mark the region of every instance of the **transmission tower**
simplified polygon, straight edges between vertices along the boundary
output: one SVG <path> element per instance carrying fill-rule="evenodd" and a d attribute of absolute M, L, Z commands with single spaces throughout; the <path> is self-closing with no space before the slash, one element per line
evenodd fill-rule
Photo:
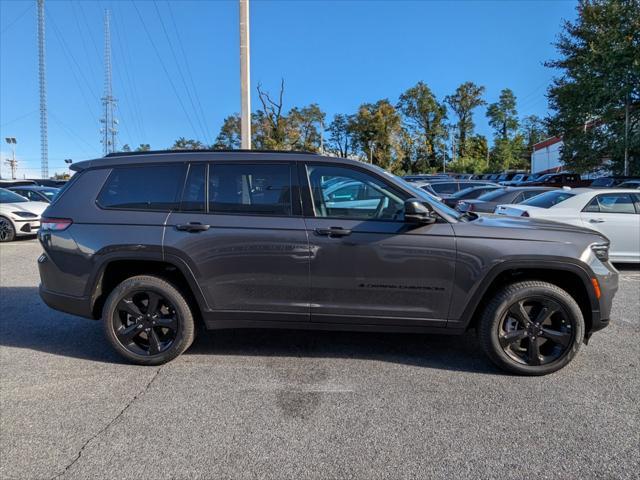
<path fill-rule="evenodd" d="M 115 116 L 116 99 L 112 96 L 112 80 L 111 57 L 110 20 L 110 11 L 105 9 L 104 26 L 104 67 L 105 71 L 104 86 L 104 95 L 101 100 L 104 109 L 103 116 L 100 121 L 103 125 L 101 130 L 102 136 L 103 151 L 104 155 L 115 151 L 117 144 L 117 126 L 118 122 Z"/>
<path fill-rule="evenodd" d="M 44 0 L 37 0 L 38 40 L 39 81 L 40 111 L 41 163 L 41 177 L 44 179 L 48 178 L 48 136 L 47 125 L 48 121 L 47 112 L 46 89 L 45 51 L 45 19 Z"/>

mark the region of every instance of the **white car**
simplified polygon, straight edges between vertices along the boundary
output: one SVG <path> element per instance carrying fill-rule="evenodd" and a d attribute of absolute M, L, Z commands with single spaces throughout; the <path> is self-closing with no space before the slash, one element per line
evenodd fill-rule
<path fill-rule="evenodd" d="M 613 262 L 628 263 L 640 263 L 640 191 L 628 189 L 599 189 L 578 188 L 574 189 L 560 189 L 546 192 L 531 198 L 519 204 L 505 205 L 497 205 L 495 214 L 537 218 L 586 227 L 598 231 L 606 236 L 611 242 L 609 257 Z"/>
<path fill-rule="evenodd" d="M 0 188 L 0 242 L 6 242 L 14 240 L 16 236 L 31 235 L 35 234 L 40 227 L 40 223 L 42 212 L 47 208 L 48 204 L 43 202 L 30 201 L 26 198 L 6 189 Z"/>

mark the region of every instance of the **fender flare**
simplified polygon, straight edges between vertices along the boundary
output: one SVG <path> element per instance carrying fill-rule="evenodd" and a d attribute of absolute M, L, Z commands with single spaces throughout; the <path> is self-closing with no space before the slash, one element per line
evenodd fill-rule
<path fill-rule="evenodd" d="M 502 273 L 512 270 L 551 270 L 569 272 L 577 275 L 581 280 L 589 298 L 592 315 L 598 314 L 600 310 L 599 302 L 595 295 L 591 281 L 595 276 L 588 266 L 576 259 L 569 259 L 565 257 L 545 257 L 545 259 L 533 259 L 529 257 L 507 259 L 493 266 L 484 276 L 479 278 L 475 284 L 466 306 L 460 318 L 456 321 L 463 329 L 468 328 L 478 307 L 495 280 Z"/>

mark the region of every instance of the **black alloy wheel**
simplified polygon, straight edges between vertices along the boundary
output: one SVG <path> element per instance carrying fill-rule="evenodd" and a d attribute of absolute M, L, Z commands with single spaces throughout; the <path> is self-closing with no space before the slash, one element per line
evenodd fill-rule
<path fill-rule="evenodd" d="M 499 342 L 505 353 L 516 361 L 531 366 L 537 366 L 549 364 L 556 361 L 566 354 L 573 342 L 575 327 L 574 322 L 561 305 L 551 298 L 540 297 L 523 300 L 519 300 L 510 306 L 503 316 L 499 326 Z"/>
<path fill-rule="evenodd" d="M 9 242 L 15 240 L 15 230 L 10 220 L 4 217 L 0 217 L 0 242 Z"/>
<path fill-rule="evenodd" d="M 168 350 L 178 335 L 178 327 L 180 320 L 175 308 L 167 299 L 157 292 L 149 290 L 143 290 L 129 293 L 119 301 L 113 315 L 114 329 L 116 336 L 124 348 L 138 355 L 156 355 Z"/>
<path fill-rule="evenodd" d="M 487 355 L 496 365 L 505 370 L 522 375 L 544 375 L 558 370 L 570 363 L 577 353 L 584 338 L 585 325 L 583 315 L 575 299 L 566 291 L 551 283 L 534 280 L 529 280 L 506 285 L 492 297 L 482 313 L 477 325 L 478 336 L 482 347 Z"/>
<path fill-rule="evenodd" d="M 126 279 L 114 288 L 105 302 L 103 309 L 103 324 L 107 338 L 116 351 L 131 362 L 144 365 L 159 365 L 171 361 L 185 351 L 193 341 L 195 333 L 195 326 L 192 312 L 183 294 L 172 284 L 161 278 L 148 275 L 141 275 Z"/>

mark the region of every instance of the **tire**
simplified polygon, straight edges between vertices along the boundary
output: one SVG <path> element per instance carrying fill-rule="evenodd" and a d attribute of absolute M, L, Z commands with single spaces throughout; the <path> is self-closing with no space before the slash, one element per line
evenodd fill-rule
<path fill-rule="evenodd" d="M 0 216 L 0 242 L 10 242 L 14 240 L 16 236 L 16 232 L 12 222 L 6 217 Z"/>
<path fill-rule="evenodd" d="M 160 278 L 146 275 L 132 277 L 119 284 L 109 295 L 103 308 L 102 321 L 106 336 L 112 346 L 118 353 L 131 362 L 142 365 L 161 365 L 174 359 L 184 352 L 193 342 L 195 331 L 194 319 L 190 308 L 183 295 L 170 283 Z M 156 300 L 152 306 L 152 298 Z"/>
<path fill-rule="evenodd" d="M 503 370 L 522 375 L 545 375 L 563 368 L 575 357 L 583 341 L 585 328 L 583 316 L 578 304 L 567 292 L 555 285 L 540 281 L 524 281 L 508 285 L 498 291 L 485 308 L 479 321 L 478 330 L 479 340 L 484 351 L 491 361 Z M 541 321 L 549 314 L 549 318 Z M 548 314 L 556 309 L 559 311 Z"/>

